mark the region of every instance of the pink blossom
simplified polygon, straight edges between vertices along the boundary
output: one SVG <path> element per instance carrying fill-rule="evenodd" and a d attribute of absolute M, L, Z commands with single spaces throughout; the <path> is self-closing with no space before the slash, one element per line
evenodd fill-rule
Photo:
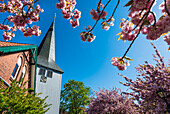
<path fill-rule="evenodd" d="M 165 35 L 164 37 L 164 41 L 168 43 L 169 46 L 170 44 L 170 35 Z"/>
<path fill-rule="evenodd" d="M 112 65 L 116 67 L 120 70 L 126 70 L 126 66 L 129 66 L 130 65 L 129 62 L 125 62 L 125 60 L 124 60 L 120 57 L 121 58 L 115 57 L 114 57 L 110 60 L 112 61 Z"/>
<path fill-rule="evenodd" d="M 70 12 L 65 13 L 67 14 L 63 14 L 63 18 L 68 19 L 70 19 L 72 15 Z"/>
<path fill-rule="evenodd" d="M 107 30 L 105 31 L 109 30 L 110 27 L 108 26 L 103 26 L 103 29 Z"/>
<path fill-rule="evenodd" d="M 79 19 L 81 15 L 81 12 L 76 9 L 74 11 L 74 16 L 73 14 L 74 19 Z"/>
<path fill-rule="evenodd" d="M 81 40 L 84 42 L 86 41 L 86 38 L 84 34 L 82 33 L 80 33 Z"/>
<path fill-rule="evenodd" d="M 94 91 L 96 97 L 94 97 L 90 98 L 90 103 L 87 110 L 87 114 L 115 114 L 113 113 L 118 114 L 138 114 L 136 108 L 132 102 L 133 102 L 133 100 L 129 98 L 129 96 L 122 93 L 120 89 L 114 88 L 110 89 L 101 89 L 98 91 Z"/>
<path fill-rule="evenodd" d="M 88 42 L 91 42 L 96 39 L 94 38 L 97 36 L 92 35 L 91 36 L 88 40 Z"/>
<path fill-rule="evenodd" d="M 92 19 L 94 20 L 98 20 L 99 16 L 97 12 L 93 9 L 91 9 L 90 14 L 91 16 L 92 14 Z"/>
<path fill-rule="evenodd" d="M 70 18 L 70 23 L 74 29 L 76 27 L 80 24 L 79 23 L 78 18 L 79 20 L 81 16 L 81 12 L 76 9 L 75 10 L 76 1 L 74 0 L 59 0 L 60 3 L 57 3 L 56 6 L 58 9 L 62 9 L 63 18 L 64 18 L 69 20 Z"/>
<path fill-rule="evenodd" d="M 148 17 L 147 15 L 147 19 L 150 23 L 154 22 L 154 18 L 152 14 L 153 13 L 149 13 Z"/>
<path fill-rule="evenodd" d="M 56 3 L 56 7 L 59 9 L 62 9 L 66 7 L 66 2 L 64 0 L 59 3 Z"/>
<path fill-rule="evenodd" d="M 12 38 L 13 36 L 14 38 L 14 34 L 11 32 L 5 32 L 4 30 L 3 34 L 4 40 L 7 41 L 11 40 Z"/>
<path fill-rule="evenodd" d="M 153 44 L 152 44 L 155 50 L 156 54 L 155 56 L 154 54 L 154 60 L 155 60 L 157 64 L 155 66 L 147 62 L 146 61 L 144 65 L 140 65 L 136 68 L 138 73 L 139 73 L 138 78 L 134 81 L 133 81 L 127 77 L 120 74 L 126 81 L 126 83 L 121 83 L 125 86 L 129 87 L 129 88 L 131 92 L 127 92 L 125 93 L 133 97 L 134 100 L 138 105 L 137 109 L 140 114 L 146 113 L 150 114 L 149 113 L 159 114 L 168 113 L 166 107 L 166 103 L 158 96 L 157 92 L 161 90 L 169 92 L 170 82 L 169 78 L 170 72 L 168 72 L 168 67 L 166 67 L 164 62 L 163 61 L 163 56 L 162 58 L 159 52 Z"/>
<path fill-rule="evenodd" d="M 100 18 L 106 18 L 107 14 L 106 10 L 105 12 L 104 10 L 103 13 L 102 13 Z"/>
<path fill-rule="evenodd" d="M 70 22 L 73 28 L 77 27 L 78 25 L 79 27 L 79 20 L 78 19 L 74 21 L 73 19 L 70 19 Z"/>

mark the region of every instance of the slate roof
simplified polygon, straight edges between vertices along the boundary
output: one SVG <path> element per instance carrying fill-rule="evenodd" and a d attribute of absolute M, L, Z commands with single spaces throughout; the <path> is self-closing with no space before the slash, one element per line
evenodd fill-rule
<path fill-rule="evenodd" d="M 37 65 L 40 66 L 44 67 L 57 72 L 64 73 L 62 69 L 55 63 L 55 35 L 54 30 L 55 32 L 54 27 L 54 21 L 53 21 L 46 34 L 38 48 L 37 57 Z"/>

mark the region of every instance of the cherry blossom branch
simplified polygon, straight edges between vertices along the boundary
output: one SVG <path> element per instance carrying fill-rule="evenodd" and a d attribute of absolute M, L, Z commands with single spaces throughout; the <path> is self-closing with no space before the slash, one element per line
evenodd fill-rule
<path fill-rule="evenodd" d="M 164 0 L 165 4 L 165 9 L 168 15 L 170 16 L 170 14 L 167 8 L 166 0 Z"/>
<path fill-rule="evenodd" d="M 111 17 L 113 17 L 116 10 L 120 2 L 120 0 L 118 0 L 117 4 L 113 12 Z"/>
<path fill-rule="evenodd" d="M 148 13 L 149 12 L 145 13 L 143 17 L 142 17 L 138 23 L 133 29 L 134 31 L 136 29 L 143 20 L 145 17 L 145 15 L 150 14 Z"/>
<path fill-rule="evenodd" d="M 97 7 L 97 12 L 100 7 L 101 1 L 103 0 L 100 0 Z"/>
<path fill-rule="evenodd" d="M 149 14 L 149 12 L 152 12 L 150 11 L 155 1 L 156 0 L 153 0 L 148 10 L 148 13 L 147 11 L 141 19 L 140 19 L 139 23 L 135 26 L 133 30 L 135 30 L 143 20 L 145 17 L 146 19 Z M 154 14 L 154 18 L 157 18 L 155 16 Z M 148 3 L 149 1 L 149 0 L 146 2 Z"/>
<path fill-rule="evenodd" d="M 153 12 L 149 12 L 153 15 L 154 19 L 154 22 L 153 26 L 155 26 L 156 22 L 156 17 L 154 13 Z"/>
<path fill-rule="evenodd" d="M 139 29 L 138 33 L 135 37 L 126 51 L 123 56 L 122 59 L 124 58 L 131 47 L 134 42 L 137 38 L 140 33 L 141 30 L 143 26 L 143 24 L 142 24 Z"/>
<path fill-rule="evenodd" d="M 111 0 L 109 0 L 104 7 L 97 20 L 96 19 L 96 23 L 93 25 L 92 29 L 91 29 L 87 32 L 90 33 L 95 27 L 100 19 L 101 16 L 107 6 Z"/>

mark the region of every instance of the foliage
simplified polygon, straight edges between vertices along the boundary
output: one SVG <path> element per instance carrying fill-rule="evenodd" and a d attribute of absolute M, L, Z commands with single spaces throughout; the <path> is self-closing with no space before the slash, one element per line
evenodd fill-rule
<path fill-rule="evenodd" d="M 116 88 L 112 88 L 111 90 L 105 89 L 101 89 L 100 91 L 96 92 L 95 93 L 96 97 L 93 97 L 90 102 L 89 107 L 87 111 L 88 114 L 137 114 L 135 106 L 135 104 L 134 104 L 132 99 L 127 96 L 129 95 L 126 95 L 122 94 L 120 90 Z M 120 91 L 120 95 L 119 93 Z"/>
<path fill-rule="evenodd" d="M 155 67 L 154 65 L 147 63 L 146 61 L 144 65 L 140 65 L 136 68 L 138 73 L 139 73 L 138 78 L 134 81 L 133 81 L 125 76 L 121 75 L 122 76 L 126 79 L 127 82 L 122 84 L 128 87 L 133 91 L 125 94 L 127 94 L 133 96 L 134 100 L 138 101 L 139 109 L 140 113 L 148 113 L 163 114 L 168 113 L 166 108 L 167 106 L 166 102 L 158 96 L 157 92 L 160 90 L 163 90 L 169 93 L 166 94 L 170 95 L 170 65 L 169 67 L 165 65 L 165 64 L 163 61 L 163 56 L 162 58 L 159 52 L 153 44 L 152 44 L 155 50 L 156 54 L 157 55 L 153 55 L 154 59 L 157 63 Z"/>
<path fill-rule="evenodd" d="M 64 88 L 65 89 L 61 91 L 60 106 L 60 113 L 65 112 L 67 112 L 69 114 L 76 114 L 83 113 L 83 111 L 85 107 L 89 102 L 89 95 L 90 89 L 89 87 L 85 87 L 83 82 L 80 81 L 70 80 L 67 82 L 69 83 L 65 83 Z"/>
<path fill-rule="evenodd" d="M 32 90 L 30 89 L 26 89 L 24 86 L 22 90 L 18 85 L 18 83 L 12 82 L 11 85 L 4 89 L 3 87 L 3 83 L 1 80 L 0 91 L 0 113 L 5 112 L 11 112 L 13 114 L 19 113 L 20 114 L 27 114 L 25 113 L 33 114 L 37 113 L 38 114 L 43 114 L 49 110 L 48 106 L 51 106 L 47 104 L 46 105 L 45 101 L 47 97 L 43 99 L 40 99 L 40 97 L 37 97 L 36 94 L 32 94 L 27 91 Z M 26 84 L 25 82 L 24 85 Z"/>

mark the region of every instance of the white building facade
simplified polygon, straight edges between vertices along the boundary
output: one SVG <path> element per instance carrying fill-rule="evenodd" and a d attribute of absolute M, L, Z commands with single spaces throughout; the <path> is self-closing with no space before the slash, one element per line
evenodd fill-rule
<path fill-rule="evenodd" d="M 55 37 L 54 20 L 38 48 L 37 59 L 37 65 L 36 84 L 36 93 L 43 93 L 39 95 L 41 98 L 45 98 L 47 95 L 48 97 L 45 101 L 49 104 L 53 104 L 50 106 L 50 110 L 46 113 L 49 114 L 59 114 L 60 96 L 61 88 L 61 84 L 62 74 L 64 73 L 60 68 L 55 62 Z"/>

